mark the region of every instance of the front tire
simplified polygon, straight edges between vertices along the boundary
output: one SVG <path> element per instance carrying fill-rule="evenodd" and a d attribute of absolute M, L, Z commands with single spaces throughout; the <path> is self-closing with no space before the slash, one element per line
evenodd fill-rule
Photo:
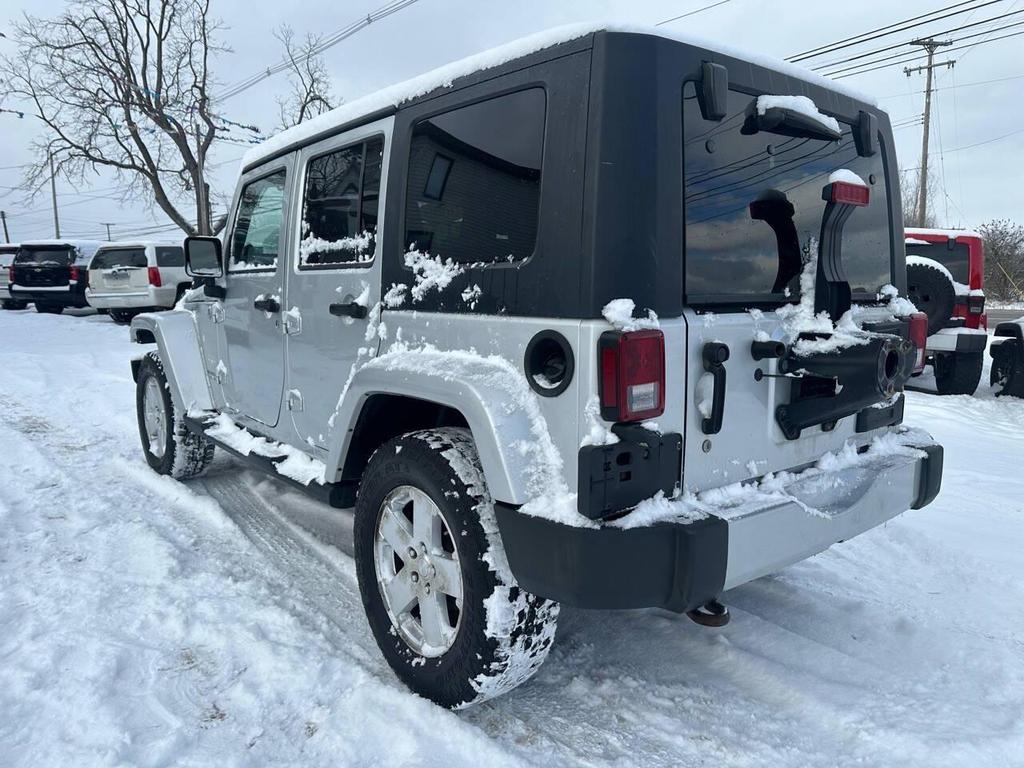
<path fill-rule="evenodd" d="M 43 303 L 35 302 L 35 309 L 37 313 L 50 314 L 62 314 L 64 310 L 64 305 Z"/>
<path fill-rule="evenodd" d="M 2 309 L 7 310 L 22 310 L 26 309 L 28 305 L 27 301 L 12 299 L 6 299 L 2 301 Z"/>
<path fill-rule="evenodd" d="M 981 380 L 984 360 L 982 351 L 974 353 L 939 353 L 935 354 L 934 367 L 937 392 L 941 395 L 973 395 Z"/>
<path fill-rule="evenodd" d="M 354 526 L 354 552 L 362 600 L 372 632 L 384 656 L 399 678 L 413 691 L 447 708 L 461 707 L 505 693 L 530 678 L 545 660 L 555 635 L 559 604 L 530 594 L 518 587 L 505 561 L 493 508 L 472 438 L 466 429 L 442 428 L 411 433 L 388 441 L 375 452 L 365 470 L 357 499 Z"/>
<path fill-rule="evenodd" d="M 187 479 L 201 474 L 212 460 L 215 448 L 214 444 L 202 436 L 189 431 L 178 413 L 171 398 L 168 383 L 161 360 L 156 352 L 149 352 L 143 357 L 139 367 L 136 396 L 139 432 L 145 457 L 150 467 L 160 474 L 167 475 L 177 479 Z"/>

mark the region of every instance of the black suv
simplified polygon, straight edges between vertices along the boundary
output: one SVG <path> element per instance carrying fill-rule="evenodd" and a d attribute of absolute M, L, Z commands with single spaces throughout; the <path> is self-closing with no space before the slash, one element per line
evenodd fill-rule
<path fill-rule="evenodd" d="M 12 300 L 35 303 L 36 312 L 60 314 L 67 307 L 88 307 L 85 292 L 88 281 L 88 262 L 102 243 L 98 241 L 65 240 L 22 243 L 9 269 L 9 289 Z"/>

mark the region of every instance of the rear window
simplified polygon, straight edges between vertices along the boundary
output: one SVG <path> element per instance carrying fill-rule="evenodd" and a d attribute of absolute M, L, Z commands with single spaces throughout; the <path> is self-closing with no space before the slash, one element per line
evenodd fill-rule
<path fill-rule="evenodd" d="M 17 263 L 26 264 L 34 264 L 42 266 L 70 266 L 73 262 L 76 254 L 74 250 L 66 247 L 27 247 L 23 246 L 19 251 L 16 257 Z"/>
<path fill-rule="evenodd" d="M 546 103 L 542 88 L 532 88 L 443 113 L 415 124 L 411 142 L 406 195 L 405 244 L 409 249 L 423 251 L 464 264 L 490 263 L 524 260 L 533 254 L 537 233 Z"/>
<path fill-rule="evenodd" d="M 111 249 L 98 251 L 93 258 L 90 267 L 92 269 L 109 269 L 119 267 L 137 267 L 144 268 L 148 266 L 144 248 L 125 248 L 121 249 Z"/>
<path fill-rule="evenodd" d="M 727 115 L 721 122 L 703 120 L 693 83 L 686 83 L 683 93 L 686 286 L 687 300 L 696 303 L 793 300 L 799 294 L 799 275 L 818 239 L 825 205 L 821 194 L 831 172 L 849 168 L 871 186 L 870 206 L 854 209 L 843 231 L 843 263 L 854 295 L 875 298 L 879 288 L 893 280 L 888 195 L 881 151 L 870 157 L 859 157 L 850 125 L 840 122 L 840 141 L 782 135 L 766 132 L 744 133 L 745 113 L 755 96 L 730 89 Z"/>
<path fill-rule="evenodd" d="M 950 240 L 946 243 L 910 243 L 906 243 L 906 254 L 928 258 L 938 262 L 945 266 L 951 274 L 954 280 L 965 285 L 969 284 L 969 249 L 966 244 L 958 243 L 954 240 Z"/>
<path fill-rule="evenodd" d="M 183 268 L 185 264 L 183 247 L 175 246 L 163 247 L 159 246 L 155 248 L 157 265 L 161 267 L 178 267 Z"/>

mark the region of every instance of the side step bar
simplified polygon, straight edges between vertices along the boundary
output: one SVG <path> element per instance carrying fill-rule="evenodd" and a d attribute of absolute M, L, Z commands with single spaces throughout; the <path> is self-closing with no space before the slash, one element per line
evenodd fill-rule
<path fill-rule="evenodd" d="M 212 442 L 218 447 L 255 469 L 302 492 L 315 499 L 336 508 L 349 508 L 354 505 L 355 489 L 350 483 L 314 483 L 304 484 L 278 472 L 275 466 L 286 457 L 269 457 L 252 453 L 244 454 L 205 432 L 209 424 L 203 419 L 185 415 L 184 422 L 188 430 Z M 256 437 L 265 437 L 254 432 L 246 427 L 248 431 Z"/>

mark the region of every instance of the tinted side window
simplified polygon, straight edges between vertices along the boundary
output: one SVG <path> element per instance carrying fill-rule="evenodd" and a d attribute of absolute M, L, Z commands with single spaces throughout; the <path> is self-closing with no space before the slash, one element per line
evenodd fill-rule
<path fill-rule="evenodd" d="M 147 267 L 147 261 L 144 249 L 140 248 L 130 249 L 111 249 L 98 251 L 93 258 L 90 267 L 92 269 L 109 269 L 117 267 Z"/>
<path fill-rule="evenodd" d="M 163 267 L 174 267 L 183 268 L 185 265 L 183 247 L 172 246 L 174 247 L 158 247 L 155 249 L 156 253 L 157 265 Z"/>
<path fill-rule="evenodd" d="M 428 251 L 440 257 L 465 264 L 523 260 L 534 252 L 538 221 L 546 104 L 543 88 L 533 88 L 464 107 L 424 120 L 414 126 L 409 159 L 405 217 L 405 246 L 410 250 Z"/>
<path fill-rule="evenodd" d="M 307 168 L 303 223 L 303 236 L 299 250 L 299 269 L 317 266 L 369 262 L 373 256 L 377 223 L 384 140 L 378 137 L 357 145 L 338 150 L 311 160 Z"/>
<path fill-rule="evenodd" d="M 285 171 L 281 170 L 266 177 L 252 181 L 243 188 L 234 229 L 232 234 L 229 271 L 243 271 L 257 269 L 272 269 L 276 267 L 283 227 Z"/>

